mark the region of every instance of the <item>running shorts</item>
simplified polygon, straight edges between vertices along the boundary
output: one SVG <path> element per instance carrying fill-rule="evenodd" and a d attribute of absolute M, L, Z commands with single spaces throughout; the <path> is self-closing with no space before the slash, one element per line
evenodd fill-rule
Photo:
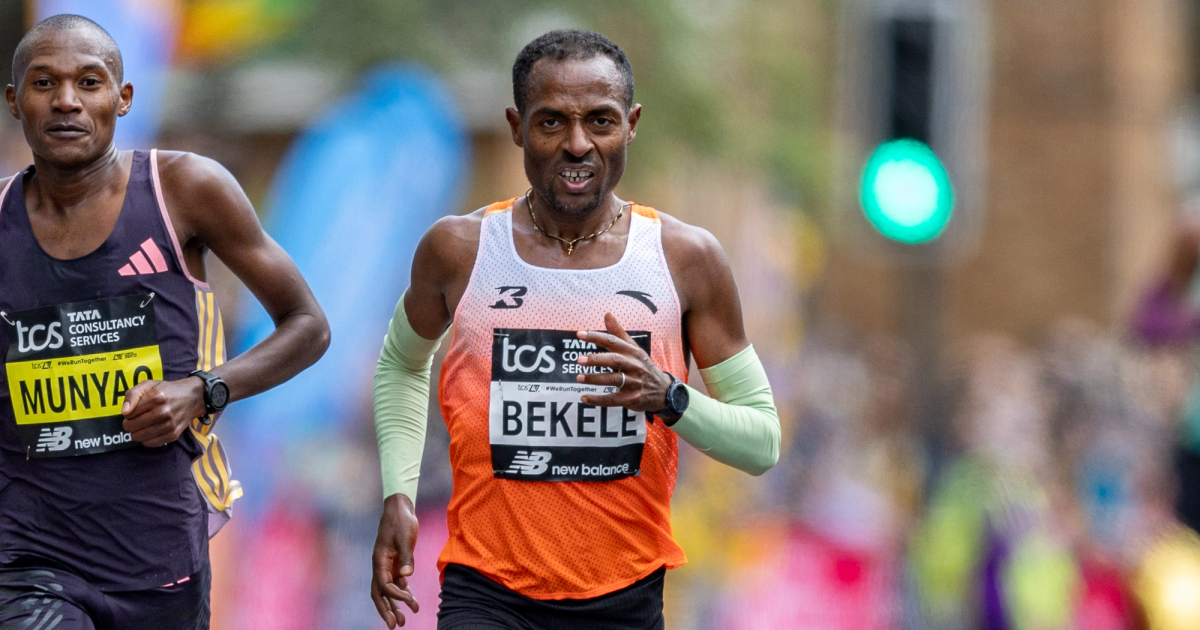
<path fill-rule="evenodd" d="M 23 558 L 9 564 L 0 565 L 0 630 L 207 630 L 209 626 L 209 594 L 211 577 L 207 561 L 199 572 L 171 585 L 136 591 L 102 592 L 68 570 L 39 559 Z"/>
<path fill-rule="evenodd" d="M 664 568 L 660 568 L 646 577 L 622 589 L 594 598 L 579 600 L 536 600 L 506 588 L 471 568 L 456 564 L 448 564 L 444 569 L 437 630 L 660 630 L 664 628 L 663 601 Z"/>

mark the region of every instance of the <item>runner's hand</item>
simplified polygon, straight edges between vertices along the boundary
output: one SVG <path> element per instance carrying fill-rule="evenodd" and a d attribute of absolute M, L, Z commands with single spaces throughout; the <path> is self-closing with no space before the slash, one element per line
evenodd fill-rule
<path fill-rule="evenodd" d="M 131 434 L 132 439 L 148 447 L 160 447 L 177 440 L 190 425 L 193 419 L 204 415 L 207 410 L 204 403 L 204 384 L 200 379 L 188 377 L 177 381 L 164 381 L 152 380 L 142 381 L 126 392 L 121 414 L 125 417 L 122 428 Z"/>
<path fill-rule="evenodd" d="M 625 385 L 614 393 L 605 395 L 585 395 L 581 397 L 581 403 L 605 407 L 620 406 L 634 411 L 651 412 L 662 410 L 665 406 L 666 392 L 672 381 L 631 338 L 620 325 L 612 313 L 605 313 L 605 326 L 608 332 L 581 331 L 577 333 L 580 339 L 598 344 L 609 352 L 581 356 L 578 360 L 579 365 L 612 368 L 612 372 L 579 374 L 577 378 L 578 383 L 607 386 L 620 386 L 622 382 L 621 372 L 625 374 Z"/>
<path fill-rule="evenodd" d="M 393 494 L 385 499 L 383 513 L 381 517 L 373 553 L 373 577 L 371 585 L 371 595 L 378 612 L 389 628 L 405 625 L 406 621 L 398 602 L 403 602 L 415 613 L 419 611 L 419 606 L 406 581 L 413 572 L 414 564 L 413 553 L 418 533 L 418 523 L 411 501 L 403 494 Z"/>

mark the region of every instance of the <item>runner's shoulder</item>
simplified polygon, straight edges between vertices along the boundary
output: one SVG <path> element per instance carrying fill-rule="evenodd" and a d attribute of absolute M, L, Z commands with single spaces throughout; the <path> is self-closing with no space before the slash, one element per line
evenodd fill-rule
<path fill-rule="evenodd" d="M 719 242 L 713 234 L 704 228 L 686 223 L 660 210 L 656 210 L 662 225 L 662 241 L 664 253 L 672 267 L 679 269 L 700 270 L 716 270 L 727 266 L 726 256 Z"/>
<path fill-rule="evenodd" d="M 431 264 L 440 267 L 472 267 L 478 247 L 484 209 L 480 209 L 465 215 L 454 215 L 442 217 L 431 226 L 422 239 L 416 251 L 416 264 Z"/>
<path fill-rule="evenodd" d="M 195 200 L 198 204 L 206 206 L 210 203 L 229 199 L 242 194 L 240 185 L 228 169 L 215 160 L 195 153 L 179 151 L 158 151 L 158 167 L 163 187 L 164 193 L 181 200 Z"/>

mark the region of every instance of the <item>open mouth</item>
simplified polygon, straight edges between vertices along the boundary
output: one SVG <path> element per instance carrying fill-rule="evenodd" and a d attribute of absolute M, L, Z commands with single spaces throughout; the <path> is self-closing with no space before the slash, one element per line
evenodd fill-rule
<path fill-rule="evenodd" d="M 594 177 L 594 172 L 590 170 L 585 170 L 574 169 L 560 171 L 559 175 L 567 185 L 568 189 L 574 191 L 583 190 Z"/>

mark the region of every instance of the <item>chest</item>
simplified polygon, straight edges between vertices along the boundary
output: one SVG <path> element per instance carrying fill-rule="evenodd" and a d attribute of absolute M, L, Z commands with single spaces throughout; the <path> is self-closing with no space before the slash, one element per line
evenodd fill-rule
<path fill-rule="evenodd" d="M 28 209 L 28 219 L 34 237 L 41 248 L 51 257 L 64 260 L 80 258 L 98 249 L 106 240 L 116 225 L 122 210 L 122 196 L 94 200 L 86 205 L 63 211 L 35 207 Z"/>
<path fill-rule="evenodd" d="M 466 327 L 489 331 L 494 328 L 532 328 L 565 330 L 604 329 L 604 313 L 612 313 L 626 330 L 645 330 L 674 335 L 678 334 L 680 315 L 673 285 L 659 246 L 655 227 L 636 222 L 632 225 L 622 254 L 610 264 L 599 268 L 577 269 L 551 268 L 532 264 L 521 256 L 514 241 L 510 216 L 500 215 L 485 220 L 476 267 L 455 319 Z"/>
<path fill-rule="evenodd" d="M 101 247 L 117 227 L 129 201 L 127 197 L 134 165 L 130 163 L 119 168 L 111 182 L 96 186 L 84 195 L 66 194 L 57 199 L 48 198 L 43 189 L 45 183 L 37 173 L 20 176 L 13 181 L 12 202 L 4 205 L 7 212 L 24 214 L 13 225 L 26 225 L 38 246 L 50 257 L 61 260 L 71 260 L 84 257 Z"/>

